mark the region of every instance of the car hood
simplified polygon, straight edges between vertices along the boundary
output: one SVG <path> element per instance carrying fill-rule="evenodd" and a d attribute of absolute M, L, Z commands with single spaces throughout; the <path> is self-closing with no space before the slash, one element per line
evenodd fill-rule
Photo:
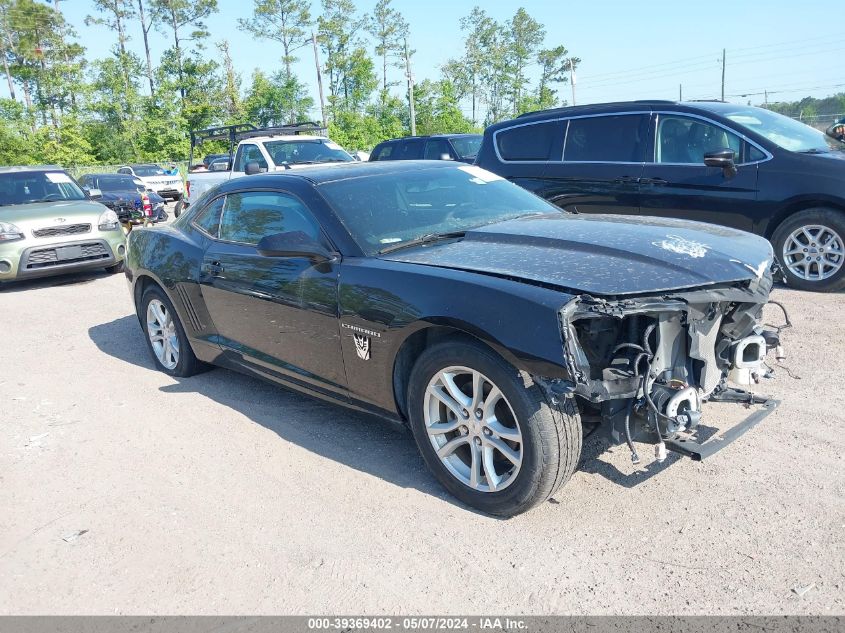
<path fill-rule="evenodd" d="M 766 239 L 748 233 L 714 225 L 680 220 L 636 216 L 553 214 L 527 217 L 493 224 L 469 231 L 462 240 L 410 248 L 385 255 L 383 259 L 464 270 L 525 280 L 596 295 L 626 295 L 685 289 L 759 278 L 769 271 L 773 258 L 772 248 Z"/>
<path fill-rule="evenodd" d="M 77 223 L 87 223 L 96 224 L 101 214 L 106 211 L 106 207 L 100 203 L 87 200 L 75 200 L 73 201 L 60 201 L 17 205 L 4 207 L 0 207 L 0 221 L 13 223 L 22 229 L 26 229 Z"/>

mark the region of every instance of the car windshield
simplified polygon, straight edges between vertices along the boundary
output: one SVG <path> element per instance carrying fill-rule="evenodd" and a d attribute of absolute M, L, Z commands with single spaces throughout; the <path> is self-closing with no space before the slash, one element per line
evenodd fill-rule
<path fill-rule="evenodd" d="M 55 201 L 80 200 L 86 199 L 85 194 L 65 172 L 59 171 L 38 171 L 36 172 L 16 172 L 0 174 L 0 206 L 4 206 Z"/>
<path fill-rule="evenodd" d="M 844 144 L 805 124 L 783 115 L 760 108 L 739 108 L 722 114 L 743 128 L 757 133 L 784 149 L 796 152 L 814 153 L 845 149 Z"/>
<path fill-rule="evenodd" d="M 393 250 L 403 243 L 444 234 L 458 233 L 489 224 L 526 215 L 545 213 L 561 213 L 560 209 L 502 178 L 476 166 L 463 165 L 368 175 L 323 183 L 320 189 L 356 241 L 368 255 L 374 255 L 386 249 Z"/>
<path fill-rule="evenodd" d="M 96 181 L 98 188 L 102 191 L 136 191 L 140 188 L 138 183 L 133 177 L 115 176 L 107 175 L 109 176 L 100 176 L 96 177 Z M 140 185 L 141 189 L 144 185 Z"/>
<path fill-rule="evenodd" d="M 332 162 L 350 162 L 355 160 L 338 145 L 328 140 L 316 139 L 312 140 L 292 141 L 273 141 L 265 142 L 264 145 L 276 165 L 302 164 Z"/>
<path fill-rule="evenodd" d="M 482 140 L 482 135 L 469 136 L 453 137 L 450 139 L 453 146 L 461 158 L 467 159 L 474 158 L 477 156 Z"/>
<path fill-rule="evenodd" d="M 133 172 L 138 176 L 143 177 L 148 177 L 164 175 L 165 173 L 162 167 L 155 166 L 149 165 L 151 166 L 137 166 L 132 168 Z"/>

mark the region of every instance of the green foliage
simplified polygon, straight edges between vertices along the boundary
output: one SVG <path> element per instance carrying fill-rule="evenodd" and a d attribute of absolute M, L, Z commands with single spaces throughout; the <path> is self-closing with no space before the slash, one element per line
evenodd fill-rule
<path fill-rule="evenodd" d="M 357 13 L 355 0 L 320 0 L 320 15 L 311 17 L 311 0 L 253 0 L 251 16 L 238 21 L 240 28 L 258 38 L 280 43 L 276 63 L 256 71 L 245 84 L 235 69 L 226 39 L 209 48 L 207 18 L 218 10 L 218 0 L 90 0 L 91 13 L 85 23 L 105 26 L 112 33 L 112 50 L 105 58 L 87 61 L 84 48 L 54 5 L 46 0 L 0 0 L 0 53 L 7 63 L 2 67 L 14 97 L 0 102 L 0 163 L 60 163 L 82 172 L 82 163 L 116 165 L 133 161 L 165 162 L 189 156 L 189 130 L 249 121 L 262 127 L 316 118 L 309 88 L 291 71 L 297 52 L 308 45 L 313 23 L 316 31 L 327 95 L 330 136 L 349 150 L 368 150 L 384 139 L 407 135 L 411 128 L 408 94 L 398 72 L 388 70 L 405 65 L 406 45 L 411 40 L 410 27 L 391 0 L 376 0 L 368 16 Z M 508 21 L 498 22 L 477 6 L 460 22 L 465 38 L 462 52 L 443 66 L 439 76 L 417 82 L 415 93 L 416 126 L 419 134 L 478 132 L 481 125 L 528 110 L 552 107 L 561 103 L 558 88 L 568 81 L 569 63 L 578 63 L 562 45 L 545 48 L 545 27 L 520 7 Z M 156 60 L 150 55 L 148 35 L 153 27 L 164 35 L 169 46 Z M 126 46 L 140 24 L 146 60 L 138 57 Z M 800 107 L 807 113 L 820 104 L 806 103 Z"/>
<path fill-rule="evenodd" d="M 391 7 L 391 0 L 377 0 L 372 14 L 365 17 L 365 29 L 375 40 L 375 53 L 382 58 L 382 95 L 386 95 L 392 84 L 388 82 L 387 69 L 391 59 L 395 65 L 402 66 L 401 59 L 405 41 L 409 33 L 409 26 L 403 17 L 401 13 Z"/>
<path fill-rule="evenodd" d="M 313 99 L 307 95 L 306 87 L 299 82 L 295 77 L 287 77 L 284 71 L 277 73 L 269 78 L 259 70 L 253 74 L 251 87 L 243 103 L 243 110 L 247 120 L 259 126 L 281 125 L 307 119 L 309 112 L 313 106 Z"/>
<path fill-rule="evenodd" d="M 479 131 L 477 127 L 463 114 L 453 85 L 447 78 L 436 82 L 426 80 L 416 88 L 416 116 L 417 134 L 424 135 L 451 133 L 463 133 Z"/>
<path fill-rule="evenodd" d="M 276 41 L 282 44 L 283 52 L 282 61 L 285 67 L 285 74 L 287 78 L 292 77 L 291 64 L 299 59 L 292 54 L 297 50 L 307 45 L 307 29 L 311 26 L 310 0 L 254 0 L 253 16 L 248 19 L 239 19 L 238 23 L 240 28 L 260 39 L 268 39 Z"/>

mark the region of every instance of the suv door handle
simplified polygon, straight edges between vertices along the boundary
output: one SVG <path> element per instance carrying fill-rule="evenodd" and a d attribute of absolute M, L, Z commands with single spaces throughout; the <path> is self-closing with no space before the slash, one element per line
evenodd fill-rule
<path fill-rule="evenodd" d="M 669 184 L 667 180 L 660 178 L 644 178 L 646 179 L 641 179 L 640 184 L 648 184 L 658 186 L 665 186 Z"/>

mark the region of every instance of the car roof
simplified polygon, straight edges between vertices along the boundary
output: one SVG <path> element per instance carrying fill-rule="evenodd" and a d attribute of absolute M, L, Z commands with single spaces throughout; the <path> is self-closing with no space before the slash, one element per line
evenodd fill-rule
<path fill-rule="evenodd" d="M 103 173 L 93 173 L 83 174 L 82 177 L 88 176 L 98 178 L 107 178 L 134 179 L 138 177 L 129 174 L 125 174 L 109 172 L 105 172 Z"/>
<path fill-rule="evenodd" d="M 129 164 L 124 166 L 132 168 L 141 167 L 149 167 L 160 168 L 160 165 L 149 163 L 142 163 L 138 164 Z"/>
<path fill-rule="evenodd" d="M 648 112 L 653 109 L 668 108 L 675 108 L 679 111 L 685 111 L 706 110 L 717 114 L 737 108 L 737 104 L 718 101 L 679 101 L 654 99 L 614 102 L 598 103 L 549 109 L 525 113 L 513 119 L 499 122 L 488 127 L 485 132 L 495 131 L 503 128 L 512 127 L 515 122 L 521 123 L 538 122 L 556 118 L 564 118 L 598 114 L 612 114 L 618 112 Z"/>
<path fill-rule="evenodd" d="M 355 178 L 378 175 L 417 172 L 421 169 L 454 169 L 468 166 L 461 163 L 457 164 L 451 161 L 429 160 L 410 160 L 406 161 L 386 161 L 333 163 L 329 165 L 316 165 L 277 172 L 270 172 L 237 178 L 228 181 L 220 186 L 221 191 L 253 187 L 284 186 L 292 181 L 307 182 L 316 185 Z"/>
<path fill-rule="evenodd" d="M 481 137 L 483 134 L 475 133 L 456 133 L 454 134 L 445 134 L 423 135 L 408 136 L 392 139 L 390 139 L 380 142 L 379 145 L 389 143 L 398 143 L 411 140 L 423 140 L 431 138 L 437 139 L 438 138 L 445 138 L 447 139 L 463 137 Z"/>
<path fill-rule="evenodd" d="M 29 172 L 66 171 L 61 166 L 53 165 L 39 165 L 35 166 L 0 166 L 0 173 L 18 173 Z"/>

